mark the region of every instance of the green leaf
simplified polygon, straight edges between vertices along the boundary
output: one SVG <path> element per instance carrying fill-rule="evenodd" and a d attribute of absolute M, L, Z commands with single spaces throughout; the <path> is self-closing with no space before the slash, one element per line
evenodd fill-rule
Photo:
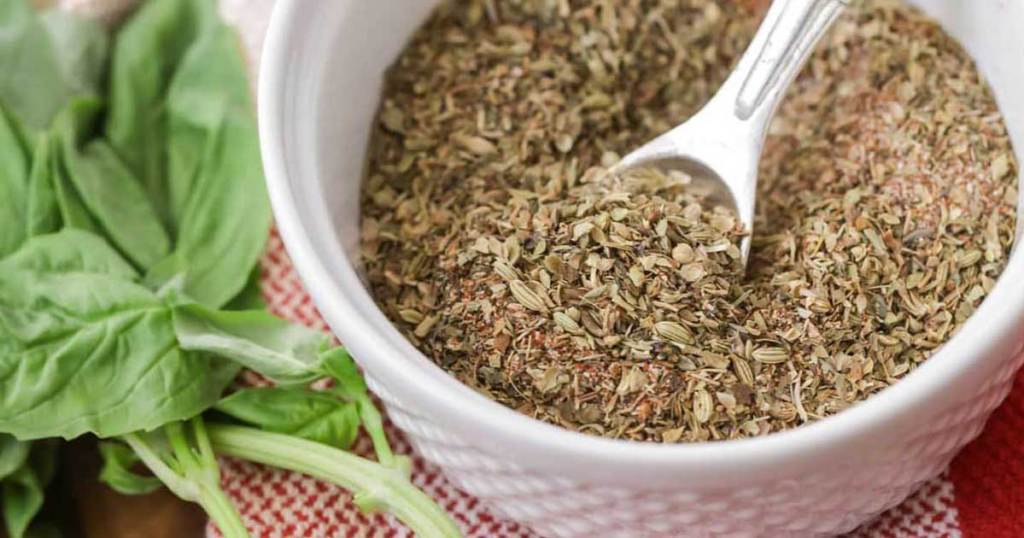
<path fill-rule="evenodd" d="M 97 138 L 88 143 L 101 110 L 99 101 L 88 99 L 75 99 L 58 117 L 56 126 L 61 146 L 61 159 L 68 178 L 76 193 L 95 221 L 118 248 L 140 267 L 148 268 L 170 252 L 170 240 L 157 215 L 140 184 L 105 141 Z"/>
<path fill-rule="evenodd" d="M 50 442 L 42 442 L 34 445 L 28 458 L 19 469 L 5 479 L 0 486 L 0 505 L 7 532 L 10 538 L 24 538 L 30 535 L 29 531 L 31 523 L 42 507 L 44 500 L 44 489 L 54 476 L 56 469 L 57 448 L 55 444 Z"/>
<path fill-rule="evenodd" d="M 258 263 L 250 273 L 249 279 L 242 291 L 224 306 L 224 310 L 262 310 L 266 308 L 266 304 L 263 297 L 262 286 L 262 269 Z"/>
<path fill-rule="evenodd" d="M 180 304 L 174 308 L 174 328 L 182 349 L 213 354 L 231 359 L 280 383 L 289 384 L 307 383 L 322 375 L 319 353 L 330 345 L 330 338 L 323 333 L 301 325 L 289 323 L 263 311 L 215 311 L 198 304 Z"/>
<path fill-rule="evenodd" d="M 31 158 L 15 126 L 2 106 L 0 106 L 0 258 L 17 249 L 26 237 L 28 228 L 27 220 L 28 178 L 31 165 Z"/>
<path fill-rule="evenodd" d="M 60 137 L 55 134 L 47 138 L 49 146 L 45 154 L 37 154 L 36 159 L 46 157 L 50 162 L 48 176 L 62 224 L 68 227 L 72 227 L 100 234 L 100 230 L 82 201 L 70 180 L 61 158 L 61 144 Z"/>
<path fill-rule="evenodd" d="M 162 482 L 154 476 L 142 476 L 131 469 L 142 462 L 135 452 L 129 447 L 117 442 L 101 442 L 98 446 L 104 463 L 98 478 L 117 492 L 128 495 L 136 495 L 150 493 L 162 487 Z"/>
<path fill-rule="evenodd" d="M 16 270 L 32 271 L 39 273 L 58 273 L 77 272 L 96 273 L 133 280 L 137 279 L 139 275 L 104 239 L 89 232 L 68 228 L 56 233 L 33 237 L 17 252 L 0 261 L 0 272 Z"/>
<path fill-rule="evenodd" d="M 0 482 L 23 466 L 29 455 L 30 443 L 19 441 L 12 436 L 5 434 L 0 434 Z"/>
<path fill-rule="evenodd" d="M 62 77 L 69 89 L 69 93 L 77 95 L 99 95 L 107 66 L 109 49 L 109 38 L 105 30 L 94 21 L 77 15 L 67 10 L 58 8 L 45 11 L 40 19 L 49 34 L 57 52 L 56 59 Z"/>
<path fill-rule="evenodd" d="M 167 100 L 168 172 L 171 216 L 179 229 L 188 225 L 187 218 L 199 192 L 246 192 L 246 186 L 263 185 L 257 133 L 248 77 L 235 32 L 225 24 L 216 23 L 200 35 L 182 59 L 168 90 Z M 250 213 L 248 217 L 253 222 L 259 222 L 258 216 Z M 247 206 L 251 212 L 260 208 Z M 251 197 L 243 197 L 250 201 L 259 201 Z"/>
<path fill-rule="evenodd" d="M 215 4 L 207 0 L 152 0 L 144 3 L 123 26 L 116 36 L 111 57 L 110 98 L 106 132 L 112 146 L 142 183 L 150 199 L 158 204 L 157 211 L 167 224 L 171 224 L 166 170 L 167 148 L 166 95 L 179 64 L 196 39 L 216 23 Z M 216 68 L 212 58 L 208 68 Z"/>
<path fill-rule="evenodd" d="M 57 197 L 57 191 L 54 186 L 56 173 L 54 169 L 54 163 L 50 156 L 51 150 L 51 142 L 49 133 L 43 133 L 36 142 L 28 182 L 27 221 L 27 237 L 54 232 L 60 229 L 62 225 L 61 212 Z"/>
<path fill-rule="evenodd" d="M 69 16 L 53 16 L 45 25 L 25 0 L 6 0 L 0 3 L 0 105 L 14 113 L 25 128 L 32 132 L 43 130 L 71 96 L 95 90 L 94 81 L 99 80 L 102 64 L 97 66 L 96 58 L 105 54 L 104 32 L 98 25 L 82 20 L 72 22 Z"/>
<path fill-rule="evenodd" d="M 207 306 L 221 307 L 240 292 L 247 283 L 248 271 L 256 265 L 265 247 L 271 214 L 264 186 L 256 126 L 249 98 L 249 88 L 234 35 L 225 27 L 220 26 L 199 41 L 183 60 L 168 96 L 168 136 L 170 211 L 177 239 L 173 255 L 154 269 L 147 279 L 156 287 L 173 278 L 183 277 L 185 293 Z M 219 69 L 209 69 L 210 61 Z"/>
<path fill-rule="evenodd" d="M 275 388 L 252 388 L 240 390 L 223 399 L 217 404 L 216 409 L 244 422 L 268 431 L 283 433 L 345 449 L 349 448 L 356 437 L 360 421 L 356 403 L 342 401 L 328 393 L 315 391 L 304 387 Z"/>
<path fill-rule="evenodd" d="M 23 466 L 0 484 L 0 504 L 8 535 L 12 538 L 24 538 L 32 521 L 44 503 L 44 488 L 39 479 L 29 466 Z"/>
<path fill-rule="evenodd" d="M 0 274 L 26 271 L 41 274 L 75 272 L 95 273 L 121 277 L 130 280 L 136 280 L 138 276 L 134 269 L 103 239 L 88 232 L 67 228 L 61 232 L 33 237 L 26 242 L 17 252 L 0 261 Z M 0 339 L 0 357 L 7 353 L 13 353 L 21 349 L 21 345 L 12 339 Z"/>
<path fill-rule="evenodd" d="M 244 63 L 233 31 L 218 20 L 212 2 L 204 0 L 155 0 L 146 3 L 118 35 L 113 52 L 110 111 L 106 131 L 113 147 L 140 180 L 175 242 L 172 253 L 153 267 L 145 281 L 156 290 L 175 280 L 187 296 L 210 307 L 219 308 L 241 293 L 264 248 L 271 215 L 263 181 L 256 126 Z"/>
<path fill-rule="evenodd" d="M 369 396 L 365 380 L 351 356 L 344 347 L 335 347 L 323 353 L 321 361 L 325 372 L 337 381 L 337 389 L 349 399 L 356 400 Z"/>
<path fill-rule="evenodd" d="M 385 432 L 382 417 L 369 395 L 364 378 L 348 352 L 343 348 L 338 347 L 325 351 L 321 356 L 322 369 L 333 378 L 337 383 L 335 391 L 357 404 L 363 427 L 371 437 L 378 460 L 384 465 L 399 467 L 408 465 L 407 461 L 394 456 Z"/>
<path fill-rule="evenodd" d="M 155 428 L 168 422 L 192 417 L 214 404 L 239 369 L 236 365 L 179 349 L 175 335 L 171 309 L 149 290 L 133 282 L 110 275 L 75 271 L 48 273 L 20 270 L 0 271 L 0 342 L 6 342 L 0 350 L 0 430 L 22 439 L 49 437 L 73 438 L 89 431 L 102 437 Z"/>

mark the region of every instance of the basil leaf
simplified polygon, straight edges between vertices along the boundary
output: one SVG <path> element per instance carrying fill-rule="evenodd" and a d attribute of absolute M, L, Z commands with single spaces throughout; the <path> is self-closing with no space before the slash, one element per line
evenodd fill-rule
<path fill-rule="evenodd" d="M 242 291 L 224 306 L 224 310 L 264 310 L 266 306 L 262 291 L 262 269 L 258 263 L 250 273 L 248 281 Z"/>
<path fill-rule="evenodd" d="M 300 325 L 289 323 L 263 311 L 216 311 L 195 303 L 178 305 L 174 309 L 174 331 L 182 349 L 213 354 L 231 359 L 279 383 L 288 384 L 308 383 L 321 375 L 319 352 L 330 346 L 330 338 L 322 332 Z"/>
<path fill-rule="evenodd" d="M 156 476 L 142 476 L 131 469 L 142 462 L 132 449 L 118 442 L 101 442 L 98 447 L 104 463 L 98 478 L 117 492 L 128 495 L 136 495 L 150 493 L 162 487 L 162 483 Z"/>
<path fill-rule="evenodd" d="M 79 149 L 80 141 L 88 138 L 101 111 L 100 102 L 89 99 L 75 99 L 58 118 L 56 127 L 61 145 L 61 158 L 68 177 L 78 196 L 93 218 L 115 245 L 140 267 L 148 268 L 166 255 L 170 249 L 170 240 L 149 200 L 138 181 L 103 140 L 92 140 Z"/>
<path fill-rule="evenodd" d="M 0 430 L 24 439 L 59 436 L 69 439 L 90 431 L 101 437 L 152 429 L 171 421 L 192 417 L 214 404 L 239 369 L 228 361 L 218 361 L 179 349 L 175 335 L 171 308 L 149 290 L 133 282 L 110 275 L 75 271 L 44 273 L 16 269 L 0 271 L 0 342 L 6 342 L 0 349 Z M 66 241 L 68 250 L 76 248 L 74 242 Z"/>
<path fill-rule="evenodd" d="M 185 294 L 208 306 L 221 307 L 241 292 L 247 282 L 248 270 L 256 265 L 264 249 L 270 225 L 270 208 L 264 187 L 258 142 L 246 75 L 238 50 L 236 37 L 226 26 L 218 25 L 197 41 L 184 57 L 172 83 L 167 100 L 168 122 L 168 182 L 171 216 L 177 238 L 173 256 L 153 269 L 147 280 L 155 288 L 174 278 L 183 278 Z M 212 62 L 219 66 L 215 71 L 207 66 Z"/>
<path fill-rule="evenodd" d="M 27 237 L 54 232 L 60 229 L 62 224 L 60 208 L 57 199 L 57 192 L 54 186 L 55 176 L 53 161 L 50 157 L 51 143 L 49 134 L 42 134 L 35 144 L 33 160 L 28 179 L 27 224 Z"/>
<path fill-rule="evenodd" d="M 29 466 L 23 466 L 0 484 L 0 506 L 5 523 L 7 532 L 10 538 L 24 538 L 33 519 L 42 507 L 44 500 L 44 487 L 37 476 Z"/>
<path fill-rule="evenodd" d="M 50 442 L 41 442 L 34 445 L 28 458 L 20 468 L 6 478 L 0 485 L 0 506 L 9 538 L 24 538 L 28 536 L 31 523 L 42 507 L 44 500 L 44 489 L 54 476 L 56 469 L 57 448 L 55 444 Z"/>
<path fill-rule="evenodd" d="M 25 0 L 6 0 L 0 3 L 0 103 L 10 112 L 14 112 L 24 128 L 34 133 L 48 127 L 52 119 L 72 95 L 95 91 L 94 83 L 99 79 L 102 66 L 97 67 L 95 58 L 105 53 L 104 32 L 98 25 L 82 20 L 73 22 L 66 16 L 56 16 L 45 25 Z"/>
<path fill-rule="evenodd" d="M 379 462 L 387 466 L 400 465 L 406 464 L 394 456 L 384 429 L 383 418 L 371 399 L 364 379 L 350 355 L 344 348 L 338 347 L 325 351 L 321 356 L 321 366 L 324 372 L 331 376 L 337 384 L 334 388 L 335 392 L 356 403 L 363 427 L 370 436 Z"/>
<path fill-rule="evenodd" d="M 30 156 L 15 126 L 1 105 L 0 107 L 0 258 L 17 249 L 26 237 L 28 228 L 25 202 L 28 196 L 28 179 L 31 163 Z"/>
<path fill-rule="evenodd" d="M 30 443 L 19 441 L 10 435 L 0 433 L 0 482 L 22 467 L 29 455 Z"/>
<path fill-rule="evenodd" d="M 69 93 L 76 95 L 99 95 L 106 70 L 109 48 L 109 38 L 106 31 L 94 21 L 77 15 L 65 9 L 56 8 L 42 12 L 41 21 L 49 35 L 57 53 L 55 59 L 62 77 L 69 89 Z"/>
<path fill-rule="evenodd" d="M 364 378 L 347 350 L 341 347 L 337 347 L 325 352 L 322 356 L 322 365 L 325 372 L 337 381 L 336 389 L 348 399 L 355 400 L 368 397 L 368 389 Z"/>
<path fill-rule="evenodd" d="M 103 238 L 87 232 L 69 228 L 56 233 L 38 236 L 31 239 L 17 252 L 0 261 L 0 272 L 16 270 L 25 270 L 40 273 L 82 272 L 103 274 L 133 280 L 138 279 L 138 274 Z"/>
<path fill-rule="evenodd" d="M 116 35 L 111 57 L 110 96 L 106 132 L 112 146 L 142 183 L 149 198 L 157 204 L 157 211 L 166 224 L 170 225 L 169 196 L 166 174 L 167 139 L 165 98 L 172 79 L 182 58 L 197 38 L 216 22 L 215 3 L 204 0 L 152 0 L 142 4 Z"/>
<path fill-rule="evenodd" d="M 45 156 L 50 162 L 50 170 L 49 177 L 61 220 L 64 226 L 72 227 L 96 233 L 101 232 L 71 182 L 66 169 L 61 161 L 60 148 L 61 144 L 60 137 L 55 134 L 48 137 L 49 147 Z"/>
<path fill-rule="evenodd" d="M 104 239 L 87 232 L 69 228 L 57 233 L 34 237 L 15 253 L 0 261 L 0 273 L 12 273 L 18 271 L 28 271 L 36 273 L 53 273 L 76 272 L 97 273 L 123 277 L 129 280 L 136 280 L 138 276 L 134 269 L 115 252 Z M 0 339 L 0 357 L 7 353 L 12 353 L 21 349 L 21 345 L 13 339 Z M 0 326 L 4 323 L 0 316 Z"/>
<path fill-rule="evenodd" d="M 339 400 L 328 393 L 314 391 L 303 387 L 242 389 L 221 400 L 214 408 L 241 421 L 268 431 L 287 434 L 345 449 L 349 448 L 357 436 L 360 420 L 356 404 Z"/>
<path fill-rule="evenodd" d="M 106 132 L 113 148 L 140 180 L 175 242 L 171 254 L 152 267 L 145 281 L 156 290 L 177 279 L 183 292 L 202 304 L 216 308 L 224 306 L 245 288 L 249 269 L 254 267 L 263 251 L 270 222 L 270 210 L 263 183 L 257 134 L 246 72 L 233 31 L 218 20 L 213 2 L 202 0 L 155 0 L 145 3 L 117 36 L 113 52 L 110 108 Z"/>
<path fill-rule="evenodd" d="M 179 229 L 188 225 L 186 216 L 190 205 L 194 205 L 197 192 L 227 189 L 245 193 L 241 186 L 263 185 L 256 127 L 247 72 L 239 50 L 237 37 L 232 29 L 218 22 L 201 34 L 182 59 L 169 87 L 166 101 L 168 174 L 171 215 Z M 256 223 L 259 219 L 251 213 L 247 217 Z M 211 64 L 217 65 L 217 69 L 210 69 Z"/>

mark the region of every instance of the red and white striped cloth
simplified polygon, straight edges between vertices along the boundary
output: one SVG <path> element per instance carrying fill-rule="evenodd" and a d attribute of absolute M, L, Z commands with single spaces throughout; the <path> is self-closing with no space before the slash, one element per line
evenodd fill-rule
<path fill-rule="evenodd" d="M 959 455 L 948 470 L 905 501 L 852 534 L 858 538 L 903 538 L 948 537 L 1008 538 L 1024 537 L 1024 374 L 1020 374 L 1011 396 L 996 412 L 982 436 Z M 412 533 L 384 515 L 366 516 L 352 505 L 350 495 L 340 488 L 300 475 L 233 460 L 224 460 L 223 485 L 238 506 L 253 538 L 407 537 Z M 440 471 L 417 456 L 398 431 L 388 428 L 396 450 L 414 456 L 413 481 L 451 514 L 468 538 L 539 538 L 527 529 L 489 513 L 477 500 L 449 484 Z M 327 330 L 296 274 L 278 235 L 273 233 L 262 263 L 264 296 L 272 312 L 284 318 Z M 364 455 L 372 454 L 372 447 L 363 439 L 355 449 Z"/>

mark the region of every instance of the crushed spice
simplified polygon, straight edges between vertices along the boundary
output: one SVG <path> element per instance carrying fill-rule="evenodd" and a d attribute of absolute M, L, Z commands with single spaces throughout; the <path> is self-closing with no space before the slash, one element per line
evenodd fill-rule
<path fill-rule="evenodd" d="M 856 1 L 828 35 L 790 90 L 771 128 L 760 165 L 759 196 L 747 268 L 740 262 L 739 243 L 747 233 L 733 216 L 686 190 L 687 177 L 645 169 L 621 178 L 604 171 L 627 152 L 688 118 L 712 95 L 752 36 L 765 2 L 692 0 L 464 0 L 442 4 L 415 36 L 387 76 L 363 194 L 362 254 L 369 286 L 382 309 L 415 345 L 455 377 L 489 397 L 532 417 L 590 434 L 643 441 L 683 442 L 765 435 L 834 414 L 900 380 L 952 336 L 991 290 L 1008 257 L 1016 224 L 1017 165 L 996 103 L 966 52 L 933 21 L 900 1 Z"/>

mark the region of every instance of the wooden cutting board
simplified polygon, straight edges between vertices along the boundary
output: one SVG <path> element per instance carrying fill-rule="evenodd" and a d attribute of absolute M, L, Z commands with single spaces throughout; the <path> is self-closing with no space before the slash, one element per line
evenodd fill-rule
<path fill-rule="evenodd" d="M 73 516 L 79 523 L 82 538 L 201 538 L 204 534 L 206 516 L 198 506 L 182 501 L 163 488 L 149 495 L 131 496 L 121 495 L 97 480 L 101 461 L 93 439 L 76 441 L 67 445 L 62 460 L 62 471 L 66 473 L 65 487 L 69 490 L 68 498 L 73 499 Z"/>

